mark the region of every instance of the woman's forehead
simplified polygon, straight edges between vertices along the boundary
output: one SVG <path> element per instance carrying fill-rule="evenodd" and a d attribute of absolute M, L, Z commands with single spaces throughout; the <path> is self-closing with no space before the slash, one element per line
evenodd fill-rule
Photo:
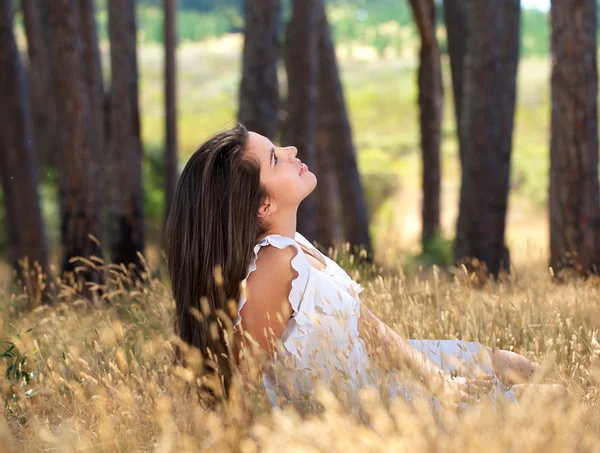
<path fill-rule="evenodd" d="M 268 162 L 272 148 L 274 147 L 271 141 L 267 138 L 261 135 L 254 132 L 249 132 L 249 136 L 247 148 L 247 152 L 263 161 L 267 161 Z"/>

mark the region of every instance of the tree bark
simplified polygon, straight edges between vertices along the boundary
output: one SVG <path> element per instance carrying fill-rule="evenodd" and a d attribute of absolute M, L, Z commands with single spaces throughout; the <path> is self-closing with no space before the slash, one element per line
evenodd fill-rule
<path fill-rule="evenodd" d="M 99 189 L 103 203 L 100 210 L 101 214 L 101 222 L 103 237 L 110 236 L 108 225 L 108 203 L 110 196 L 109 192 L 112 184 L 110 180 L 111 174 L 106 169 L 111 167 L 108 157 L 107 130 L 106 123 L 108 119 L 106 113 L 104 83 L 101 56 L 96 25 L 94 0 L 80 0 L 78 3 L 83 42 L 82 51 L 82 57 L 85 64 L 84 77 L 90 100 L 90 110 L 91 114 L 94 152 L 100 166 L 99 183 Z"/>
<path fill-rule="evenodd" d="M 462 142 L 460 134 L 461 128 L 463 93 L 463 86 L 465 59 L 467 55 L 467 45 L 469 37 L 468 14 L 467 0 L 444 0 L 444 15 L 447 34 L 448 51 L 450 60 L 453 91 L 456 125 L 456 130 L 459 146 L 459 154 L 462 165 L 463 160 L 462 156 L 463 152 L 461 142 Z"/>
<path fill-rule="evenodd" d="M 462 119 L 464 146 L 460 209 L 457 232 L 455 256 L 457 260 L 464 258 L 476 258 L 485 264 L 488 271 L 496 275 L 502 270 L 510 270 L 509 254 L 504 242 L 512 144 L 512 134 L 516 93 L 516 80 L 519 52 L 520 1 L 516 0 L 501 2 L 483 0 L 469 3 L 469 14 L 471 27 L 464 85 Z"/>
<path fill-rule="evenodd" d="M 100 218 L 101 197 L 100 192 L 100 171 L 98 157 L 95 153 L 91 103 L 84 75 L 84 65 L 81 27 L 77 4 L 74 0 L 54 0 L 48 4 L 50 55 L 57 106 L 57 120 L 60 125 L 59 134 L 60 139 L 59 192 L 61 216 L 61 240 L 63 248 L 62 268 L 64 272 L 73 272 L 79 264 L 70 260 L 75 257 L 89 257 L 93 255 L 102 258 L 102 251 L 95 241 L 102 241 Z M 101 274 L 88 270 L 81 275 L 85 280 L 98 282 L 102 281 Z M 91 234 L 96 240 L 89 239 Z"/>
<path fill-rule="evenodd" d="M 320 109 L 319 113 L 321 124 L 329 131 L 329 150 L 336 172 L 342 205 L 344 233 L 345 239 L 353 248 L 364 247 L 367 253 L 367 258 L 372 260 L 372 252 L 367 211 L 355 154 L 355 150 L 341 82 L 334 47 L 323 1 L 319 0 L 319 101 Z"/>
<path fill-rule="evenodd" d="M 164 230 L 176 188 L 178 178 L 177 155 L 177 111 L 176 78 L 176 50 L 177 46 L 176 25 L 176 0 L 163 0 L 164 20 L 165 50 L 165 116 L 166 136 L 165 159 L 165 209 L 163 229 Z"/>
<path fill-rule="evenodd" d="M 551 161 L 549 201 L 550 217 L 550 264 L 557 276 L 564 267 L 571 267 L 583 273 L 600 271 L 600 206 L 598 176 L 598 119 L 597 106 L 598 84 L 597 61 L 597 6 L 595 0 L 552 0 L 551 5 L 552 47 L 552 69 L 551 90 L 552 100 Z"/>
<path fill-rule="evenodd" d="M 100 167 L 99 172 L 103 171 L 106 154 L 105 127 L 104 108 L 104 86 L 100 51 L 96 27 L 94 0 L 79 0 L 79 15 L 81 24 L 82 36 L 82 57 L 84 64 L 84 70 L 83 74 L 89 95 L 91 119 L 93 152 Z M 100 193 L 104 193 L 104 188 L 103 186 L 104 178 L 101 173 L 99 176 L 99 187 Z"/>
<path fill-rule="evenodd" d="M 318 181 L 317 191 L 316 242 L 326 250 L 335 246 L 339 238 L 338 229 L 338 202 L 339 196 L 337 188 L 337 180 L 329 154 L 330 150 L 329 136 L 329 132 L 326 127 L 320 124 L 317 129 L 316 150 L 316 173 Z"/>
<path fill-rule="evenodd" d="M 240 89 L 240 105 L 238 117 L 239 121 L 249 129 L 273 140 L 276 132 L 279 97 L 279 91 L 277 73 L 277 64 L 279 49 L 278 38 L 280 27 L 280 17 L 281 7 L 280 0 L 245 0 L 245 37 L 243 55 L 243 71 Z"/>
<path fill-rule="evenodd" d="M 52 66 L 49 59 L 47 35 L 47 23 L 43 23 L 42 9 L 46 5 L 40 5 L 39 0 L 22 0 L 21 5 L 27 39 L 27 46 L 29 61 L 28 79 L 29 85 L 29 91 L 35 141 L 39 165 L 43 168 L 49 165 L 56 166 L 58 162 L 57 155 L 59 151 L 57 147 L 57 131 L 55 95 L 53 89 L 52 73 L 47 69 Z"/>
<path fill-rule="evenodd" d="M 440 162 L 441 128 L 443 109 L 443 90 L 441 68 L 440 52 L 436 36 L 435 4 L 433 0 L 410 0 L 413 15 L 417 24 L 421 39 L 420 62 L 418 78 L 419 92 L 420 122 L 422 157 L 422 188 L 423 192 L 422 215 L 422 240 L 423 248 L 440 232 L 440 195 L 441 173 Z"/>
<path fill-rule="evenodd" d="M 287 28 L 284 54 L 288 83 L 288 115 L 284 131 L 283 144 L 296 146 L 298 150 L 298 157 L 315 173 L 317 164 L 316 145 L 317 111 L 318 65 L 317 46 L 318 42 L 317 13 L 316 5 L 319 0 L 294 0 L 292 4 L 292 18 Z M 299 204 L 297 230 L 311 242 L 316 239 L 317 223 L 317 189 Z"/>
<path fill-rule="evenodd" d="M 112 239 L 111 249 L 113 263 L 133 264 L 138 271 L 142 271 L 142 263 L 137 254 L 144 252 L 144 234 L 142 184 L 142 147 L 140 135 L 140 125 L 138 95 L 138 76 L 136 42 L 135 0 L 109 0 L 109 26 L 111 69 L 111 105 L 110 109 L 111 119 L 109 143 L 109 152 L 115 180 L 110 212 Z"/>
<path fill-rule="evenodd" d="M 4 194 L 11 263 L 27 287 L 28 293 L 35 303 L 47 299 L 48 293 L 31 272 L 37 263 L 40 271 L 49 276 L 48 257 L 48 249 L 45 234 L 45 227 L 41 213 L 38 192 L 38 166 L 34 148 L 33 132 L 31 122 L 27 87 L 13 31 L 13 13 L 10 1 L 0 2 L 0 69 L 3 75 L 0 79 L 0 142 L 0 177 Z M 18 261 L 28 258 L 28 267 L 22 267 Z"/>

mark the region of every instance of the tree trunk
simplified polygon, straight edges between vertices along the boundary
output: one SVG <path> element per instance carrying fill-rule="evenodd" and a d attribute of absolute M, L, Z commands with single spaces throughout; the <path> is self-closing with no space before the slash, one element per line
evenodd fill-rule
<path fill-rule="evenodd" d="M 418 79 L 419 89 L 420 122 L 423 170 L 422 181 L 423 194 L 422 217 L 422 243 L 424 248 L 440 231 L 440 186 L 441 178 L 440 161 L 441 127 L 443 108 L 443 93 L 440 52 L 436 36 L 435 4 L 433 0 L 411 0 L 411 5 L 414 17 L 418 27 L 421 39 L 420 62 Z"/>
<path fill-rule="evenodd" d="M 84 63 L 84 78 L 89 94 L 91 119 L 93 152 L 100 167 L 100 173 L 104 167 L 106 151 L 105 134 L 104 101 L 104 86 L 100 52 L 96 27 L 94 0 L 79 0 L 79 15 L 81 23 L 82 37 L 82 59 Z M 100 193 L 104 193 L 104 188 L 102 183 L 99 186 Z M 105 178 L 101 174 L 98 182 L 103 183 Z"/>
<path fill-rule="evenodd" d="M 467 57 L 467 47 L 469 39 L 469 31 L 468 0 L 444 0 L 444 13 L 447 36 L 448 49 L 450 61 L 455 112 L 456 132 L 461 168 L 465 168 L 464 157 L 464 139 L 463 135 L 465 130 L 463 123 L 463 118 L 462 111 L 464 100 L 464 72 L 468 64 Z M 464 227 L 462 224 L 464 216 L 459 213 L 457 231 L 463 231 Z"/>
<path fill-rule="evenodd" d="M 84 74 L 85 81 L 89 91 L 92 121 L 94 151 L 99 157 L 103 157 L 105 152 L 104 115 L 104 87 L 100 52 L 96 27 L 94 0 L 79 0 L 79 11 L 81 23 L 83 50 L 82 54 L 85 67 Z"/>
<path fill-rule="evenodd" d="M 176 65 L 176 50 L 177 46 L 176 25 L 176 0 L 163 0 L 164 20 L 165 50 L 165 114 L 166 136 L 165 159 L 165 208 L 163 232 L 165 227 L 176 188 L 178 178 L 177 155 L 177 126 Z"/>
<path fill-rule="evenodd" d="M 46 25 L 42 20 L 42 8 L 46 6 L 35 0 L 22 0 L 21 5 L 23 13 L 25 29 L 27 37 L 27 46 L 29 61 L 29 67 L 28 76 L 31 112 L 32 111 L 34 135 L 39 165 L 43 168 L 49 165 L 56 166 L 58 162 L 57 135 L 58 126 L 56 120 L 56 108 L 52 77 L 52 73 L 47 69 L 52 66 L 49 57 Z"/>
<path fill-rule="evenodd" d="M 459 146 L 459 155 L 462 163 L 462 149 L 460 132 L 461 127 L 463 96 L 463 87 L 465 60 L 467 53 L 467 46 L 469 34 L 468 11 L 468 7 L 467 0 L 444 0 L 444 15 L 447 34 L 448 51 L 450 60 L 453 91 L 456 125 L 456 130 Z"/>
<path fill-rule="evenodd" d="M 60 125 L 59 134 L 60 141 L 59 192 L 61 215 L 61 240 L 63 248 L 62 270 L 66 272 L 74 272 L 77 262 L 70 262 L 73 257 L 89 257 L 93 255 L 102 258 L 102 252 L 96 241 L 101 241 L 100 209 L 101 203 L 99 178 L 100 172 L 98 157 L 95 153 L 91 103 L 84 75 L 84 63 L 82 49 L 82 36 L 77 4 L 76 0 L 54 0 L 48 3 L 50 55 L 57 106 L 57 120 Z M 85 280 L 100 282 L 102 277 L 99 273 L 88 270 L 81 275 Z M 91 234 L 95 239 L 89 239 Z"/>
<path fill-rule="evenodd" d="M 491 155 L 492 169 L 490 181 L 490 199 L 491 207 L 490 211 L 494 253 L 491 259 L 498 264 L 490 266 L 492 271 L 495 275 L 502 269 L 509 271 L 511 263 L 509 250 L 505 243 L 506 220 L 508 208 L 508 200 L 510 189 L 511 160 L 513 140 L 514 122 L 517 92 L 517 79 L 520 50 L 520 22 L 521 4 L 520 0 L 511 0 L 498 3 L 499 11 L 497 15 L 499 31 L 499 52 L 498 83 L 499 89 L 497 93 L 500 113 L 497 126 L 499 128 L 497 141 L 498 151 Z"/>
<path fill-rule="evenodd" d="M 329 154 L 329 134 L 327 129 L 319 124 L 316 137 L 316 175 L 318 180 L 317 193 L 316 242 L 326 250 L 335 246 L 338 236 L 337 227 L 338 229 L 337 201 L 339 197 L 337 189 L 337 182 L 334 169 Z"/>
<path fill-rule="evenodd" d="M 49 276 L 48 253 L 44 224 L 40 208 L 38 192 L 38 166 L 35 153 L 27 89 L 20 58 L 13 33 L 13 13 L 10 1 L 0 2 L 0 69 L 3 75 L 0 79 L 0 151 L 0 174 L 4 195 L 11 263 L 26 286 L 33 303 L 46 300 L 48 293 L 43 286 L 38 285 L 38 279 L 30 271 L 35 270 L 34 263 L 38 263 L 40 271 Z M 21 267 L 19 261 L 28 258 L 29 269 Z"/>
<path fill-rule="evenodd" d="M 600 261 L 600 208 L 598 174 L 598 120 L 597 105 L 598 85 L 597 62 L 597 6 L 595 0 L 553 0 L 551 6 L 552 42 L 552 75 L 551 84 L 552 102 L 551 167 L 549 201 L 550 215 L 550 264 L 556 275 L 563 267 L 573 267 L 580 272 L 599 271 Z"/>
<path fill-rule="evenodd" d="M 288 115 L 284 131 L 283 144 L 296 146 L 298 150 L 298 157 L 314 172 L 317 166 L 316 149 L 318 62 L 317 48 L 318 36 L 316 5 L 319 0 L 294 0 L 292 17 L 287 29 L 285 45 L 285 60 L 288 82 Z M 311 242 L 316 239 L 317 223 L 317 189 L 299 205 L 297 230 Z"/>
<path fill-rule="evenodd" d="M 111 119 L 109 143 L 109 151 L 114 180 L 110 212 L 112 239 L 111 249 L 113 263 L 133 264 L 140 272 L 143 266 L 137 252 L 144 252 L 144 234 L 142 184 L 142 147 L 140 135 L 140 126 L 138 96 L 138 77 L 136 43 L 135 0 L 109 0 L 109 28 L 111 68 L 111 105 L 110 109 Z"/>
<path fill-rule="evenodd" d="M 372 252 L 369 231 L 369 222 L 355 154 L 355 150 L 337 63 L 335 49 L 332 39 L 323 1 L 319 0 L 319 109 L 319 116 L 322 126 L 326 128 L 329 134 L 329 150 L 336 172 L 342 205 L 342 216 L 345 240 L 352 246 L 356 248 L 362 246 L 367 250 L 368 260 L 372 259 Z"/>
<path fill-rule="evenodd" d="M 506 216 L 509 185 L 513 122 L 516 93 L 516 79 L 519 51 L 520 1 L 516 0 L 501 2 L 483 0 L 469 3 L 469 21 L 471 28 L 464 74 L 464 88 L 461 126 L 464 139 L 463 167 L 459 218 L 457 232 L 455 256 L 457 260 L 464 258 L 475 258 L 486 265 L 488 271 L 496 275 L 502 270 L 509 270 L 510 266 L 508 250 L 504 244 Z"/>
<path fill-rule="evenodd" d="M 278 38 L 280 26 L 280 15 L 281 7 L 280 0 L 245 0 L 245 37 L 243 55 L 243 71 L 240 89 L 240 106 L 238 118 L 248 129 L 274 140 L 276 131 L 279 97 L 279 91 L 277 73 L 277 64 L 279 49 Z"/>

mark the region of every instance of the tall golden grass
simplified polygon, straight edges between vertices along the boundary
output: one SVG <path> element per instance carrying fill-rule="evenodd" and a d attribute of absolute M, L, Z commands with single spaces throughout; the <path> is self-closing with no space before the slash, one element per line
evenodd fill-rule
<path fill-rule="evenodd" d="M 386 396 L 369 387 L 359 393 L 363 416 L 349 410 L 323 382 L 315 396 L 320 410 L 299 412 L 292 407 L 271 410 L 265 396 L 237 388 L 227 405 L 210 410 L 191 389 L 197 382 L 192 370 L 173 365 L 172 319 L 175 305 L 162 273 L 148 270 L 135 282 L 124 267 L 88 262 L 83 264 L 101 268 L 108 278 L 102 296 L 92 301 L 83 299 L 75 285 L 62 282 L 57 304 L 23 311 L 27 299 L 13 288 L 1 293 L 0 337 L 4 338 L 0 354 L 14 346 L 0 361 L 0 451 L 62 451 L 251 452 L 310 451 L 505 452 L 600 452 L 600 411 L 597 404 L 600 375 L 600 344 L 597 338 L 600 321 L 600 282 L 589 279 L 554 285 L 542 263 L 515 270 L 511 276 L 475 286 L 461 268 L 452 274 L 435 269 L 408 277 L 399 269 L 385 269 L 363 283 L 362 302 L 406 338 L 457 338 L 514 350 L 544 365 L 538 381 L 565 385 L 571 393 L 551 396 L 532 388 L 524 390 L 518 405 L 504 404 L 494 411 L 483 402 L 460 411 L 442 410 L 439 420 L 418 406 L 412 408 L 399 399 L 387 404 Z"/>

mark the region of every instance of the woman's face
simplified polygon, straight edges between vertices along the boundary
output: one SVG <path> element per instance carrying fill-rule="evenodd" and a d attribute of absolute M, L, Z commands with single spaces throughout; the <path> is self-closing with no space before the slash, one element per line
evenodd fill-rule
<path fill-rule="evenodd" d="M 249 138 L 246 151 L 257 158 L 260 163 L 260 180 L 270 194 L 271 211 L 291 208 L 296 209 L 302 200 L 308 196 L 314 189 L 317 183 L 316 176 L 296 156 L 298 150 L 294 147 L 287 147 L 283 148 L 277 147 L 267 138 L 253 132 L 249 132 Z"/>

